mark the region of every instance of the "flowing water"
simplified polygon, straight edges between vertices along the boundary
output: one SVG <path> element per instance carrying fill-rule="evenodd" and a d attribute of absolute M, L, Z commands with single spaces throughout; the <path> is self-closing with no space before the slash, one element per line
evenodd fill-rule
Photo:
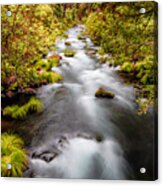
<path fill-rule="evenodd" d="M 40 115 L 31 116 L 27 121 L 30 126 L 35 126 L 30 130 L 33 135 L 28 149 L 30 153 L 30 161 L 29 170 L 25 172 L 25 176 L 40 177 L 69 178 L 106 179 L 142 179 L 153 175 L 153 167 L 152 163 L 153 157 L 153 115 L 151 111 L 145 116 L 137 116 L 134 100 L 135 100 L 134 91 L 133 87 L 129 85 L 125 85 L 122 79 L 117 75 L 117 69 L 104 64 L 99 64 L 96 57 L 92 58 L 87 54 L 87 47 L 96 48 L 88 37 L 85 42 L 76 38 L 83 28 L 81 25 L 68 30 L 68 39 L 63 39 L 56 43 L 57 51 L 62 57 L 61 66 L 52 68 L 52 70 L 61 73 L 64 78 L 64 82 L 42 86 L 38 91 L 38 96 L 43 102 L 45 106 L 44 112 Z M 114 99 L 101 99 L 94 96 L 97 89 L 102 86 L 106 88 L 116 94 Z M 65 57 L 62 51 L 66 48 L 65 41 L 70 41 L 72 45 L 68 47 L 77 51 L 75 57 Z M 142 166 L 147 168 L 147 173 L 143 176 L 138 172 Z M 47 55 L 52 55 L 52 52 Z"/>

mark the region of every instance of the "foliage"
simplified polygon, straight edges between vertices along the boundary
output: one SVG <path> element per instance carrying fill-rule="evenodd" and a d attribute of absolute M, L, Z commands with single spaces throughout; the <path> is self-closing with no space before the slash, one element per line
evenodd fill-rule
<path fill-rule="evenodd" d="M 33 113 L 34 112 L 39 113 L 43 111 L 43 106 L 42 102 L 38 99 L 34 97 L 31 97 L 29 101 L 25 104 L 21 106 L 17 105 L 8 106 L 4 108 L 3 113 L 4 116 L 6 116 L 10 117 L 14 119 L 25 119 L 29 113 Z"/>
<path fill-rule="evenodd" d="M 27 153 L 24 148 L 23 149 L 24 144 L 21 138 L 14 134 L 3 133 L 1 137 L 2 142 L 1 151 L 2 157 L 1 162 L 1 166 L 2 176 L 10 177 L 8 176 L 17 177 L 21 177 L 23 174 L 23 170 L 26 168 L 27 164 Z M 11 169 L 7 169 L 7 164 L 11 164 Z"/>
<path fill-rule="evenodd" d="M 67 25 L 63 24 L 63 21 L 60 21 L 61 17 L 59 13 L 64 8 L 57 5 L 6 5 L 2 7 L 2 77 L 1 75 L 3 90 L 2 88 L 3 95 L 10 91 L 20 92 L 24 90 L 24 88 L 30 87 L 34 87 L 35 85 L 39 85 L 38 79 L 39 73 L 35 69 L 35 62 L 40 60 L 49 50 L 53 48 L 54 40 L 55 42 L 56 37 L 63 35 L 64 31 L 67 27 Z M 44 64 L 48 71 L 51 67 L 52 63 L 48 63 L 47 67 L 43 61 L 37 63 L 36 68 L 40 64 L 44 66 Z M 12 13 L 12 16 L 8 17 L 6 13 L 9 9 Z M 53 64 L 57 65 L 58 61 L 53 60 Z"/>
<path fill-rule="evenodd" d="M 127 62 L 123 63 L 123 65 L 121 67 L 122 71 L 127 72 L 131 72 L 133 70 L 133 66 L 131 62 Z"/>
<path fill-rule="evenodd" d="M 37 70 L 42 69 L 46 71 L 50 71 L 52 67 L 55 67 L 59 66 L 60 59 L 56 58 L 49 58 L 47 59 L 42 59 L 37 61 L 36 64 L 37 65 L 35 65 Z"/>
<path fill-rule="evenodd" d="M 49 83 L 55 83 L 59 81 L 63 80 L 63 78 L 59 73 L 55 72 L 43 72 L 42 77 L 41 75 L 42 80 L 45 80 Z"/>

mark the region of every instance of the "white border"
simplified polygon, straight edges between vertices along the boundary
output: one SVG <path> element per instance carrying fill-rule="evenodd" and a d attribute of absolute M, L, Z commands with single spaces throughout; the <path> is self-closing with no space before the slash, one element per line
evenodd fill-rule
<path fill-rule="evenodd" d="M 108 186 L 119 185 L 123 186 L 140 185 L 147 185 L 149 186 L 155 184 L 160 186 L 163 185 L 163 164 L 162 160 L 163 154 L 163 149 L 161 148 L 161 144 L 163 140 L 163 114 L 160 113 L 163 112 L 163 81 L 163 52 L 160 52 L 163 48 L 163 37 L 161 33 L 163 33 L 163 0 L 156 0 L 158 1 L 155 1 L 159 3 L 159 180 L 155 181 L 156 182 L 136 181 L 108 181 L 102 180 L 104 181 L 94 180 L 66 180 L 38 178 L 31 179 L 29 178 L 0 178 L 0 185 L 3 186 L 10 186 L 8 185 L 17 186 L 28 185 L 32 186 L 36 186 L 36 184 L 39 184 L 39 186 L 43 186 L 47 184 L 49 186 L 77 186 L 75 185 L 82 186 L 105 186 L 110 185 Z M 65 0 L 16 0 L 1 0 L 0 4 L 36 4 L 42 3 L 40 4 L 50 3 L 48 4 L 55 3 L 59 3 L 78 2 L 98 2 L 96 0 Z M 129 2 L 129 0 L 113 0 L 110 2 L 125 2 Z M 109 2 L 106 0 L 102 0 L 104 1 L 102 2 Z"/>

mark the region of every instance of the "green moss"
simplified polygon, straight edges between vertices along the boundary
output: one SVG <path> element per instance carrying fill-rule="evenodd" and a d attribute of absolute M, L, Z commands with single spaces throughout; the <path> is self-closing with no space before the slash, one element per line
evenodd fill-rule
<path fill-rule="evenodd" d="M 66 35 L 64 32 L 63 36 L 64 38 L 68 38 L 69 37 L 67 33 Z"/>
<path fill-rule="evenodd" d="M 102 142 L 104 139 L 103 135 L 99 133 L 96 133 L 95 137 L 97 142 Z"/>
<path fill-rule="evenodd" d="M 59 73 L 53 72 L 45 72 L 43 73 L 41 78 L 43 79 L 41 80 L 47 80 L 48 83 L 55 83 L 59 81 L 63 80 L 63 78 Z"/>
<path fill-rule="evenodd" d="M 23 170 L 26 168 L 28 159 L 27 157 L 27 153 L 23 146 L 24 146 L 24 143 L 22 139 L 18 136 L 14 134 L 3 133 L 1 137 L 2 142 L 1 151 L 2 158 L 1 161 L 1 168 L 2 176 L 9 177 L 19 177 L 23 176 Z M 9 164 L 11 165 L 11 169 L 7 169 L 7 165 Z"/>
<path fill-rule="evenodd" d="M 101 87 L 96 91 L 95 95 L 96 97 L 107 98 L 114 98 L 115 94 L 107 90 L 106 90 L 102 87 Z"/>
<path fill-rule="evenodd" d="M 10 117 L 14 119 L 25 119 L 28 115 L 30 113 L 35 113 L 33 112 L 39 113 L 43 111 L 43 105 L 41 101 L 37 98 L 35 97 L 31 97 L 29 101 L 25 104 L 21 106 L 15 105 L 5 107 L 3 111 L 3 115 L 6 116 Z"/>
<path fill-rule="evenodd" d="M 76 53 L 76 51 L 72 50 L 65 49 L 64 51 L 64 55 L 67 57 L 74 57 Z"/>

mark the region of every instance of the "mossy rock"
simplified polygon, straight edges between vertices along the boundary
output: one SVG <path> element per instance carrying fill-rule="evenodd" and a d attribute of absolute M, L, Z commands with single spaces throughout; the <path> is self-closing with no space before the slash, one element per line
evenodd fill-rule
<path fill-rule="evenodd" d="M 64 39 L 65 38 L 69 38 L 68 34 L 63 34 Z"/>
<path fill-rule="evenodd" d="M 102 87 L 101 87 L 96 91 L 95 96 L 95 97 L 102 98 L 106 98 L 113 99 L 115 96 L 115 94 L 109 91 Z"/>
<path fill-rule="evenodd" d="M 92 56 L 96 54 L 96 51 L 92 49 L 93 50 L 89 49 L 91 50 L 86 50 L 86 54 L 90 56 Z"/>
<path fill-rule="evenodd" d="M 99 133 L 96 133 L 95 138 L 97 142 L 102 142 L 104 139 L 103 135 Z"/>
<path fill-rule="evenodd" d="M 67 41 L 65 43 L 66 46 L 71 46 L 71 42 Z"/>
<path fill-rule="evenodd" d="M 77 37 L 79 40 L 86 40 L 86 37 L 79 34 Z"/>
<path fill-rule="evenodd" d="M 72 50 L 66 50 L 68 49 L 64 50 L 64 55 L 67 57 L 74 57 L 76 53 L 76 51 Z"/>

